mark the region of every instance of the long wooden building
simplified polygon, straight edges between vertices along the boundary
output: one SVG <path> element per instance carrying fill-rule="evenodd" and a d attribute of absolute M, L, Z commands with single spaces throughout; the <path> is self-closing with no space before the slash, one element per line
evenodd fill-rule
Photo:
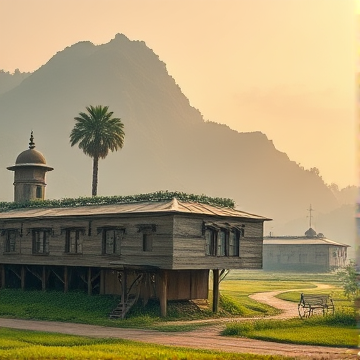
<path fill-rule="evenodd" d="M 121 302 L 113 314 L 114 317 L 124 317 L 129 308 L 140 298 L 145 305 L 149 298 L 159 298 L 162 316 L 166 315 L 167 300 L 208 299 L 209 271 L 213 270 L 214 280 L 214 311 L 217 311 L 219 274 L 222 269 L 262 269 L 263 222 L 270 219 L 229 208 L 178 199 L 175 197 L 165 200 L 68 207 L 36 208 L 29 207 L 0 211 L 0 254 L 1 286 L 26 288 L 71 290 L 82 288 L 90 293 L 121 294 Z M 37 151 L 31 138 L 30 149 L 19 155 L 16 165 L 8 168 L 16 173 L 14 182 L 16 202 L 44 198 L 45 172 L 53 169 L 46 165 L 45 158 Z"/>
<path fill-rule="evenodd" d="M 310 227 L 303 236 L 274 236 L 264 237 L 263 248 L 264 259 L 263 268 L 267 271 L 287 271 L 310 272 L 328 272 L 345 266 L 347 262 L 347 249 L 349 245 L 344 244 L 328 239 L 321 233 L 317 234 L 315 230 Z"/>

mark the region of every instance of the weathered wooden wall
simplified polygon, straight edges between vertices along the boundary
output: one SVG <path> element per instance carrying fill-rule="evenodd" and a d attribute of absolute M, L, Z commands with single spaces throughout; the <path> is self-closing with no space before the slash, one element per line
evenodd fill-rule
<path fill-rule="evenodd" d="M 39 219 L 32 219 L 21 221 L 1 221 L 0 229 L 18 229 L 22 235 L 17 238 L 17 248 L 15 253 L 4 253 L 6 233 L 0 235 L 0 264 L 28 264 L 82 266 L 103 267 L 112 267 L 111 263 L 115 261 L 130 265 L 145 265 L 171 269 L 172 263 L 172 215 L 165 216 L 136 216 L 126 217 L 116 216 L 108 217 Z M 121 254 L 102 254 L 102 243 L 103 235 L 101 229 L 106 227 L 120 227 L 125 229 L 125 234 L 121 243 Z M 51 228 L 51 236 L 49 240 L 49 254 L 32 254 L 32 229 Z M 82 237 L 82 254 L 65 253 L 65 232 L 66 228 L 84 228 L 84 233 Z M 143 251 L 143 234 L 139 229 L 139 225 L 152 225 L 156 224 L 156 230 L 153 237 L 152 251 Z"/>
<path fill-rule="evenodd" d="M 264 270 L 286 270 L 319 271 L 328 271 L 336 267 L 345 265 L 346 257 L 346 247 L 343 252 L 341 247 L 328 245 L 285 245 L 281 244 L 274 245 L 264 245 Z M 334 252 L 336 252 L 336 256 L 334 256 Z"/>
<path fill-rule="evenodd" d="M 135 214 L 63 216 L 15 219 L 2 218 L 0 222 L 0 267 L 5 265 L 6 271 L 1 270 L 1 286 L 19 287 L 24 288 L 34 285 L 40 289 L 54 288 L 66 291 L 76 288 L 81 288 L 90 294 L 94 292 L 102 294 L 121 294 L 121 288 L 118 277 L 123 270 L 129 275 L 129 283 L 140 273 L 146 274 L 139 285 L 141 299 L 159 298 L 163 309 L 166 313 L 166 300 L 178 300 L 203 299 L 208 297 L 209 269 L 229 269 L 262 268 L 263 220 L 230 218 L 219 216 L 208 216 L 201 214 L 169 214 Z M 239 240 L 239 256 L 206 255 L 205 224 L 214 222 L 218 224 L 231 223 L 231 229 L 236 228 L 239 234 L 244 231 Z M 103 254 L 103 229 L 118 229 L 122 234 L 119 251 L 113 254 Z M 50 234 L 48 252 L 41 254 L 33 254 L 33 232 L 37 229 L 46 229 Z M 66 252 L 66 231 L 70 229 L 79 231 L 81 246 L 78 253 Z M 5 247 L 7 232 L 10 228 L 18 231 L 15 251 Z M 149 246 L 144 245 L 144 234 L 149 234 L 152 239 Z"/>
<path fill-rule="evenodd" d="M 346 265 L 347 255 L 347 249 L 346 247 L 336 246 L 329 246 L 328 252 L 329 251 L 328 257 L 329 255 L 329 266 L 331 269 L 340 267 L 344 267 Z"/>
<path fill-rule="evenodd" d="M 208 299 L 209 275 L 209 270 L 168 270 L 167 275 L 167 300 L 174 300 Z M 159 273 L 153 273 L 154 277 L 153 276 L 154 283 L 149 284 L 148 280 L 144 277 L 141 283 L 140 297 L 142 299 L 146 296 L 158 299 L 161 291 L 161 283 Z M 104 293 L 121 295 L 121 286 L 118 278 L 118 274 L 116 270 L 107 269 L 105 272 L 105 280 Z M 127 269 L 127 279 L 128 287 L 132 283 L 139 271 L 135 272 Z"/>
<path fill-rule="evenodd" d="M 176 300 L 199 299 L 208 299 L 209 275 L 209 270 L 173 270 L 168 272 L 168 300 Z"/>
<path fill-rule="evenodd" d="M 195 218 L 185 215 L 174 215 L 174 252 L 173 269 L 258 269 L 262 267 L 263 221 L 254 222 L 247 220 L 240 220 L 209 217 Z M 205 237 L 203 231 L 203 222 L 217 222 L 222 223 L 226 221 L 240 225 L 244 225 L 244 236 L 240 240 L 240 245 L 239 256 L 214 256 L 205 254 Z"/>
<path fill-rule="evenodd" d="M 16 264 L 74 266 L 112 268 L 123 265 L 151 266 L 163 269 L 221 269 L 262 268 L 263 221 L 238 220 L 201 216 L 166 214 L 168 215 L 130 215 L 102 216 L 62 217 L 42 219 L 30 218 L 22 221 L 12 220 L 1 220 L 0 225 L 1 232 L 0 241 L 0 264 Z M 240 240 L 240 256 L 210 256 L 205 254 L 205 236 L 203 230 L 203 223 L 209 221 L 218 221 L 223 222 L 227 220 L 244 227 L 244 236 Z M 120 254 L 102 254 L 102 248 L 103 234 L 101 229 L 110 227 L 124 228 L 125 232 L 120 245 L 121 250 Z M 48 254 L 33 254 L 32 247 L 32 229 L 47 228 L 51 230 Z M 65 253 L 66 228 L 81 228 L 84 232 L 80 235 L 82 243 L 82 253 Z M 12 253 L 5 253 L 5 247 L 6 229 L 17 229 L 21 235 L 17 237 L 16 251 Z M 152 251 L 143 251 L 143 233 L 141 229 L 144 225 L 153 226 L 153 231 Z"/>

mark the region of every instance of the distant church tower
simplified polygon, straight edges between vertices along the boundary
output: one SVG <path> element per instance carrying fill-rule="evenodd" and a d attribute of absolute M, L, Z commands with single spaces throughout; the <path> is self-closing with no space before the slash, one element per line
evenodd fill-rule
<path fill-rule="evenodd" d="M 45 157 L 38 151 L 34 149 L 35 147 L 33 132 L 31 131 L 30 143 L 29 144 L 29 149 L 24 151 L 18 155 L 15 165 L 6 168 L 9 170 L 14 171 L 14 202 L 23 202 L 31 200 L 44 200 L 45 196 L 45 175 L 47 171 L 51 171 L 54 169 L 46 165 Z"/>

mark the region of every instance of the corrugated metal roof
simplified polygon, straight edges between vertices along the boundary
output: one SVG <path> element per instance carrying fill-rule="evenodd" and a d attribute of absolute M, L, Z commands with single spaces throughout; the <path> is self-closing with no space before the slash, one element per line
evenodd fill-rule
<path fill-rule="evenodd" d="M 342 246 L 349 247 L 349 245 L 336 242 L 332 240 L 330 240 L 326 238 L 318 238 L 296 237 L 292 236 L 294 237 L 289 236 L 288 238 L 286 237 L 278 237 L 264 238 L 263 243 L 265 245 L 327 245 Z"/>
<path fill-rule="evenodd" d="M 229 208 L 221 207 L 195 202 L 185 202 L 173 198 L 172 200 L 156 202 L 137 202 L 126 204 L 101 205 L 55 208 L 32 208 L 11 210 L 6 212 L 0 213 L 0 219 L 46 218 L 52 217 L 75 216 L 111 215 L 120 214 L 134 214 L 157 213 L 178 213 L 193 214 L 212 215 L 226 217 L 231 217 L 253 219 L 266 221 L 271 219 L 261 216 L 244 212 Z"/>

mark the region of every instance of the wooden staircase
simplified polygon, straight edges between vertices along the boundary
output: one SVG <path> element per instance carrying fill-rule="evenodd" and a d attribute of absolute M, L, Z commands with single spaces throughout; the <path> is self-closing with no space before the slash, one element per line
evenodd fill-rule
<path fill-rule="evenodd" d="M 109 318 L 112 319 L 119 319 L 119 318 L 123 319 L 127 316 L 126 315 L 128 312 L 137 301 L 138 300 L 136 296 L 137 295 L 129 295 L 126 302 L 122 302 L 122 300 L 117 306 L 110 314 Z"/>
<path fill-rule="evenodd" d="M 125 285 L 120 281 L 123 288 L 121 301 L 120 301 L 115 309 L 110 313 L 109 318 L 112 319 L 124 319 L 129 311 L 137 302 L 139 298 L 141 286 L 140 285 L 143 278 L 143 274 L 139 274 L 135 279 L 128 290 L 125 281 Z"/>

